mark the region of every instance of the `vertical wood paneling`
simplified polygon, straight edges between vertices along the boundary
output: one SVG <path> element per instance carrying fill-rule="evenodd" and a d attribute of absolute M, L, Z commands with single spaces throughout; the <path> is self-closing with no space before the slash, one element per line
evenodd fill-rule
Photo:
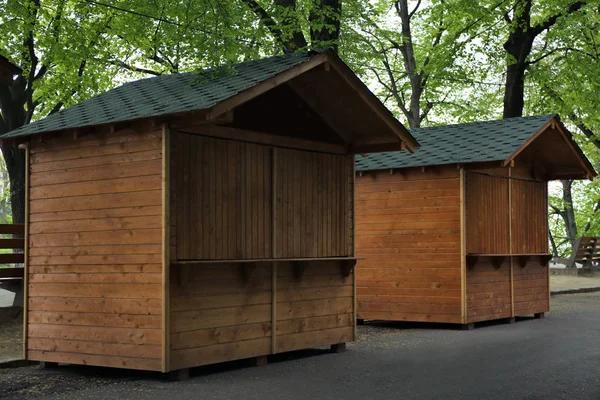
<path fill-rule="evenodd" d="M 521 180 L 511 180 L 512 188 L 512 222 L 513 252 L 517 254 L 540 253 L 548 253 L 548 231 L 546 202 L 547 194 L 547 183 Z"/>
<path fill-rule="evenodd" d="M 351 156 L 335 155 L 279 148 L 276 165 L 272 165 L 271 146 L 225 140 L 180 133 L 176 133 L 173 148 L 181 148 L 179 160 L 173 164 L 182 169 L 176 179 L 178 192 L 172 199 L 177 204 L 174 216 L 177 220 L 175 245 L 178 260 L 256 259 L 273 257 L 271 239 L 273 226 L 278 239 L 275 257 L 284 258 L 300 257 L 305 258 L 347 256 L 352 255 L 353 240 L 351 182 L 352 177 Z M 272 200 L 273 182 L 272 169 L 277 169 L 274 201 Z M 275 207 L 277 221 L 272 225 L 272 207 Z"/>
<path fill-rule="evenodd" d="M 174 134 L 176 146 L 182 149 L 175 164 L 181 168 L 177 181 L 177 194 L 174 200 L 177 204 L 176 246 L 178 260 L 237 259 L 266 258 L 271 257 L 270 250 L 271 228 L 270 224 L 271 204 L 269 198 L 271 191 L 271 174 L 270 149 L 266 146 L 216 139 L 179 133 Z"/>
<path fill-rule="evenodd" d="M 347 167 L 352 157 L 307 152 L 287 149 L 279 149 L 276 168 L 281 171 L 281 176 L 287 176 L 289 179 L 279 179 L 276 197 L 283 200 L 276 228 L 281 238 L 278 256 L 283 258 L 294 257 L 324 257 L 347 256 L 352 255 L 349 241 L 352 236 L 348 234 L 351 208 L 347 204 L 351 199 L 351 192 L 346 182 L 352 178 L 352 169 Z"/>
<path fill-rule="evenodd" d="M 509 241 L 509 216 L 508 189 L 509 179 L 471 172 L 467 172 L 465 184 L 466 196 L 467 246 L 467 253 L 494 254 L 508 254 L 510 250 Z"/>

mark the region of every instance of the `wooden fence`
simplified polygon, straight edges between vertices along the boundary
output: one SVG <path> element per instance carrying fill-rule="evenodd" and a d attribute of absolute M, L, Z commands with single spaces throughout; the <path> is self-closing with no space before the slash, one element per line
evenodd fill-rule
<path fill-rule="evenodd" d="M 13 235 L 9 238 L 0 238 L 0 249 L 13 249 L 12 253 L 0 253 L 0 265 L 13 264 L 23 264 L 25 259 L 24 250 L 24 224 L 4 224 L 0 226 L 0 235 Z M 24 278 L 24 268 L 20 267 L 12 267 L 10 268 L 0 268 L 0 288 L 16 292 L 15 299 L 13 305 L 21 305 L 23 300 L 23 286 L 22 282 Z M 21 250 L 21 252 L 14 252 L 14 250 Z"/>

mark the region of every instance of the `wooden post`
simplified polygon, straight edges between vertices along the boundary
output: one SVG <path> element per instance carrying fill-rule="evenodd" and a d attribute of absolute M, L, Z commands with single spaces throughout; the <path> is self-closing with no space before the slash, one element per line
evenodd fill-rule
<path fill-rule="evenodd" d="M 331 345 L 330 350 L 333 353 L 341 353 L 346 351 L 346 343 L 337 343 L 339 344 L 335 344 Z"/>
<path fill-rule="evenodd" d="M 473 330 L 474 328 L 474 323 L 465 323 L 467 324 L 462 324 L 461 327 L 462 330 Z"/>
<path fill-rule="evenodd" d="M 27 360 L 28 332 L 28 288 L 29 266 L 29 208 L 30 164 L 29 143 L 24 143 L 22 146 L 25 152 L 25 205 L 24 228 L 24 258 L 23 285 L 23 359 Z"/>
<path fill-rule="evenodd" d="M 461 320 L 463 324 L 467 324 L 467 302 L 466 279 L 466 275 L 467 271 L 466 266 L 466 207 L 465 201 L 466 197 L 465 188 L 465 170 L 462 166 L 460 169 L 460 225 L 461 267 Z"/>
<path fill-rule="evenodd" d="M 170 281 L 170 220 L 169 216 L 170 204 L 170 187 L 169 183 L 170 165 L 170 136 L 168 126 L 163 123 L 162 130 L 162 232 L 162 297 L 162 345 L 163 349 L 162 362 L 162 371 L 167 373 L 170 369 L 170 331 L 170 293 L 169 289 Z M 179 372 L 179 374 L 187 374 L 187 372 Z"/>
<path fill-rule="evenodd" d="M 513 216 L 512 207 L 512 166 L 508 166 L 508 194 L 509 230 L 509 246 L 510 278 L 510 289 L 511 311 L 511 318 L 514 323 L 515 312 L 514 309 L 514 258 L 512 255 L 513 253 L 512 232 L 512 214 Z"/>
<path fill-rule="evenodd" d="M 267 365 L 268 364 L 268 360 L 267 356 L 257 356 L 252 359 L 252 365 L 255 367 L 262 367 Z"/>
<path fill-rule="evenodd" d="M 351 167 L 352 183 L 352 224 L 352 241 L 353 239 L 352 248 L 352 257 L 356 257 L 356 206 L 355 197 L 356 187 L 355 158 L 351 156 L 351 161 L 352 169 Z M 356 296 L 357 281 L 356 276 L 358 267 L 356 263 L 352 271 L 353 277 L 353 341 L 357 341 L 357 294 Z"/>
<path fill-rule="evenodd" d="M 189 370 L 188 368 L 184 368 L 178 370 L 170 371 L 168 376 L 170 381 L 183 381 L 189 379 Z"/>
<path fill-rule="evenodd" d="M 277 288 L 277 262 L 273 262 L 272 265 L 272 302 L 271 319 L 272 323 L 271 330 L 271 353 L 276 355 L 277 349 Z"/>
<path fill-rule="evenodd" d="M 550 267 L 549 262 L 546 267 L 547 279 L 547 310 L 550 311 L 550 306 L 551 302 L 550 295 L 551 297 L 550 278 Z M 548 184 L 546 181 L 545 188 L 545 209 L 548 210 Z M 550 230 L 549 222 L 549 218 L 546 218 L 546 222 L 547 226 L 546 236 L 548 237 Z M 550 252 L 548 240 L 546 240 L 545 252 L 548 253 Z M 573 250 L 578 249 L 578 244 Z M 574 262 L 572 266 L 575 266 Z"/>
<path fill-rule="evenodd" d="M 277 149 L 273 147 L 272 152 L 272 202 L 271 217 L 272 221 L 271 242 L 271 250 L 273 259 L 277 257 L 277 253 L 276 249 L 277 243 L 276 236 L 277 220 L 276 205 L 277 201 L 276 197 L 277 191 L 277 176 L 276 172 L 277 166 Z M 277 271 L 278 263 L 273 261 L 272 266 L 272 289 L 271 330 L 271 353 L 274 354 L 277 352 Z"/>

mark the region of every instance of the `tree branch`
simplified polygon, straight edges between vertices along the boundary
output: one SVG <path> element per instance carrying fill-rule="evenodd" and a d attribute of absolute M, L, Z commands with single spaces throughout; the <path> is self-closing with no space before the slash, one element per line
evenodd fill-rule
<path fill-rule="evenodd" d="M 302 35 L 298 36 L 296 31 L 291 39 L 287 39 L 276 20 L 255 0 L 242 0 L 258 17 L 260 22 L 263 23 L 274 38 L 282 47 L 285 52 L 292 52 L 300 48 L 306 47 L 308 44 Z M 275 1 L 276 5 L 283 7 L 289 6 L 286 4 L 282 4 L 282 0 Z M 294 0 L 292 0 L 293 4 Z"/>
<path fill-rule="evenodd" d="M 544 22 L 530 28 L 532 34 L 536 36 L 546 30 L 552 27 L 557 21 L 560 16 L 563 15 L 571 14 L 577 11 L 586 5 L 587 1 L 576 1 L 570 5 L 564 13 L 557 14 L 550 17 Z"/>
<path fill-rule="evenodd" d="M 40 0 L 33 0 L 32 3 L 35 6 L 32 11 L 32 21 L 27 33 L 24 43 L 30 62 L 30 69 L 27 78 L 27 84 L 25 92 L 27 107 L 27 115 L 24 123 L 26 124 L 30 122 L 33 115 L 34 109 L 35 107 L 33 103 L 33 83 L 35 79 L 36 71 L 38 63 L 38 59 L 35 50 L 34 30 L 37 20 L 37 15 L 40 5 Z"/>
<path fill-rule="evenodd" d="M 126 63 L 120 60 L 110 60 L 98 59 L 94 58 L 95 61 L 103 62 L 112 65 L 128 70 L 132 72 L 143 73 L 152 75 L 159 76 L 163 75 L 163 73 L 153 70 L 141 67 L 134 66 Z"/>
<path fill-rule="evenodd" d="M 414 9 L 409 14 L 409 18 L 410 20 L 417 11 L 420 7 L 421 3 L 421 0 L 418 0 L 418 1 Z"/>

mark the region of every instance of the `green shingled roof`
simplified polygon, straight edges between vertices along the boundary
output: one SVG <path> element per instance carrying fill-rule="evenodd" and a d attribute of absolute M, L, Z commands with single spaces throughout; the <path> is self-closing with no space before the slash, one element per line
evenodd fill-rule
<path fill-rule="evenodd" d="M 30 135 L 45 132 L 107 124 L 198 110 L 208 109 L 221 102 L 270 78 L 309 60 L 319 53 L 312 51 L 272 57 L 233 65 L 233 73 L 211 76 L 212 70 L 206 70 L 204 74 L 192 73 L 173 74 L 130 82 L 59 112 L 0 136 L 3 139 Z"/>
<path fill-rule="evenodd" d="M 370 154 L 365 157 L 356 156 L 356 170 L 361 171 L 396 168 L 418 167 L 436 165 L 497 161 L 504 161 L 550 120 L 556 116 L 552 114 L 538 116 L 511 118 L 500 120 L 414 129 L 409 131 L 421 145 L 412 155 L 406 152 L 388 152 L 376 154 Z"/>

